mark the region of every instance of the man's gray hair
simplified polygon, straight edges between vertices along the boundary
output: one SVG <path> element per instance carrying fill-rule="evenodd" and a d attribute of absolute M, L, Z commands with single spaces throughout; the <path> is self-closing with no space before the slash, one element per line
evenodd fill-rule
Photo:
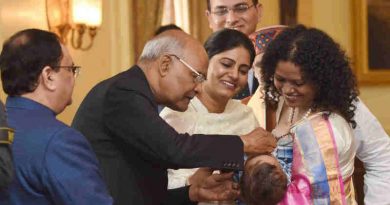
<path fill-rule="evenodd" d="M 164 35 L 166 36 L 160 36 L 153 39 L 147 42 L 140 57 L 140 60 L 154 60 L 161 56 L 161 55 L 168 54 L 176 54 L 177 52 L 181 52 L 183 49 L 183 42 L 173 36 L 169 35 Z"/>

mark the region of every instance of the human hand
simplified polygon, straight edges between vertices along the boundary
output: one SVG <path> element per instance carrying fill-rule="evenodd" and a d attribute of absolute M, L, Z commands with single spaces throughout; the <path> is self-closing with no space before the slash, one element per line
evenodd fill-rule
<path fill-rule="evenodd" d="M 244 152 L 249 155 L 264 154 L 268 154 L 272 152 L 275 149 L 276 145 L 276 140 L 274 136 L 269 132 L 260 127 L 258 128 L 257 128 L 251 132 L 249 134 L 240 136 L 241 140 L 243 141 L 244 147 Z"/>
<path fill-rule="evenodd" d="M 191 184 L 189 192 L 190 198 L 191 201 L 195 201 L 199 202 L 204 201 L 231 201 L 235 199 L 239 196 L 239 189 L 238 184 L 232 181 L 233 172 L 217 174 L 213 174 L 211 169 L 207 168 L 200 168 L 190 177 L 189 182 Z"/>

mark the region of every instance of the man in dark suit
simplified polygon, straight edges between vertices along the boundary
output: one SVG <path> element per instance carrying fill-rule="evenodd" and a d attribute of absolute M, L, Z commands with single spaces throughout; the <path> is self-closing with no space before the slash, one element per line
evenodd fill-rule
<path fill-rule="evenodd" d="M 27 29 L 17 33 L 4 43 L 0 58 L 1 77 L 4 91 L 8 94 L 6 105 L 9 126 L 15 130 L 14 141 L 12 145 L 13 160 L 15 168 L 15 178 L 5 191 L 0 192 L 0 204 L 13 204 L 46 205 L 53 204 L 72 205 L 76 204 L 91 205 L 105 205 L 112 204 L 112 199 L 109 195 L 99 170 L 98 161 L 87 140 L 78 132 L 56 119 L 56 115 L 62 112 L 72 101 L 72 92 L 79 67 L 74 65 L 73 61 L 67 49 L 60 43 L 59 39 L 54 33 L 36 29 Z"/>
<path fill-rule="evenodd" d="M 3 104 L 0 100 L 0 191 L 1 191 L 11 182 L 13 175 L 13 166 L 12 162 L 11 145 L 13 137 L 13 130 L 8 127 L 6 119 L 6 115 Z"/>
<path fill-rule="evenodd" d="M 72 126 L 81 131 L 89 140 L 100 161 L 104 177 L 116 204 L 135 204 L 139 205 L 148 204 L 186 204 L 204 200 L 218 200 L 227 199 L 224 194 L 218 194 L 195 184 L 182 188 L 167 191 L 167 168 L 181 168 L 210 167 L 214 169 L 239 170 L 243 168 L 243 151 L 250 153 L 268 153 L 272 151 L 275 145 L 275 139 L 260 128 L 245 136 L 193 135 L 179 134 L 162 119 L 158 116 L 157 105 L 161 104 L 178 111 L 185 111 L 188 106 L 190 99 L 194 97 L 206 75 L 208 62 L 206 53 L 202 45 L 193 38 L 181 31 L 171 29 L 155 37 L 146 44 L 137 65 L 96 85 L 85 98 L 76 114 Z"/>

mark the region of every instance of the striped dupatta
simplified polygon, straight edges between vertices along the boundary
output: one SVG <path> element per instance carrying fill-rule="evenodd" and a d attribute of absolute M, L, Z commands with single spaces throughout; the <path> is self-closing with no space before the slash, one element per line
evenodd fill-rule
<path fill-rule="evenodd" d="M 292 126 L 293 140 L 294 138 L 293 147 L 292 177 L 285 197 L 278 205 L 327 205 L 325 204 L 339 205 L 354 204 L 354 193 L 352 181 L 350 178 L 343 181 L 339 165 L 338 153 L 333 130 L 328 118 L 324 113 L 318 113 L 311 116 L 307 119 L 304 119 Z"/>

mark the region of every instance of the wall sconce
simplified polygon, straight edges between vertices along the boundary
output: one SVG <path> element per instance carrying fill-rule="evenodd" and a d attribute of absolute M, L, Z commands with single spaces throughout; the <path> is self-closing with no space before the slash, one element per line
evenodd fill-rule
<path fill-rule="evenodd" d="M 102 0 L 46 0 L 46 7 L 47 19 L 49 30 L 57 34 L 60 38 L 63 44 L 67 44 L 68 40 L 68 35 L 70 32 L 70 44 L 74 49 L 87 50 L 91 48 L 93 44 L 94 37 L 96 36 L 98 27 L 101 25 L 102 19 Z M 83 46 L 83 41 L 86 33 L 88 34 L 89 40 L 88 44 Z"/>

